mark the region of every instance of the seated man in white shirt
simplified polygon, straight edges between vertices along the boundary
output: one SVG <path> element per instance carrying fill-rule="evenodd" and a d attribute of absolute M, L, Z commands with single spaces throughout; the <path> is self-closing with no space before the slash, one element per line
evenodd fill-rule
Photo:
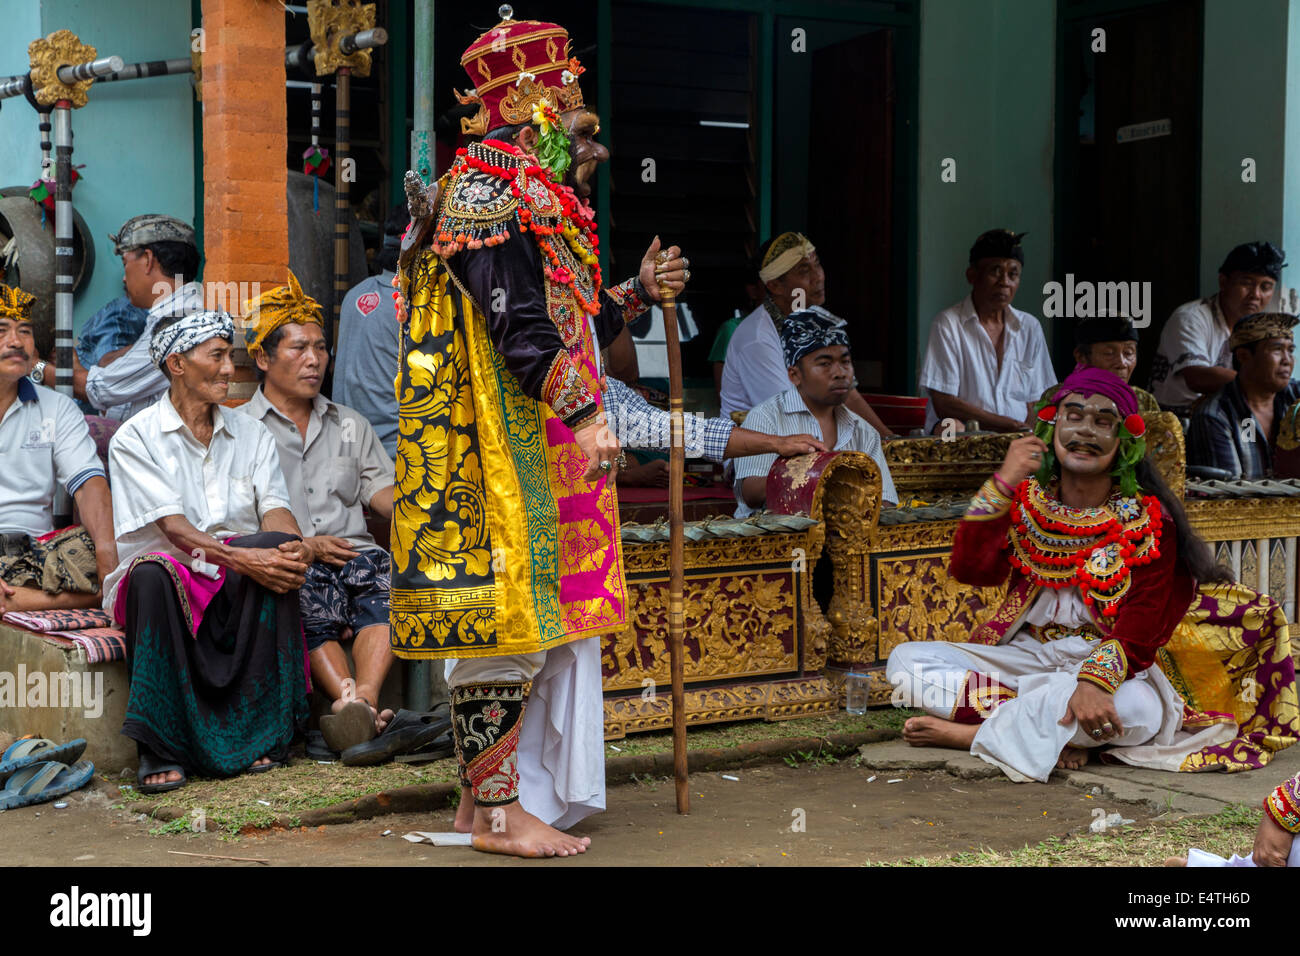
<path fill-rule="evenodd" d="M 105 582 L 105 608 L 125 630 L 131 683 L 122 734 L 137 741 L 140 758 L 138 791 L 150 793 L 182 787 L 192 771 L 220 777 L 282 765 L 290 742 L 309 716 L 299 593 L 311 556 L 292 514 L 273 436 L 261 422 L 223 407 L 232 374 L 233 321 L 227 313 L 203 312 L 158 323 L 151 344 L 152 359 L 171 384 L 160 400 L 125 423 L 111 440 L 109 458 L 120 565 Z"/>
<path fill-rule="evenodd" d="M 720 385 L 721 415 L 733 418 L 789 387 L 779 329 L 793 312 L 811 310 L 843 328 L 847 323 L 825 310 L 825 274 L 813 244 L 799 232 L 788 232 L 777 236 L 759 249 L 758 273 L 766 291 L 764 301 L 739 324 L 728 343 Z M 868 422 L 880 435 L 893 436 L 856 388 L 855 375 L 843 404 Z"/>
<path fill-rule="evenodd" d="M 1238 245 L 1232 249 L 1219 268 L 1218 293 L 1179 305 L 1162 328 L 1157 352 L 1152 365 L 1152 392 L 1162 407 L 1184 417 L 1190 415 L 1191 407 L 1204 395 L 1216 392 L 1236 378 L 1228 341 L 1238 321 L 1247 316 L 1268 311 L 1285 259 L 1284 252 L 1266 240 Z"/>
<path fill-rule="evenodd" d="M 771 435 L 811 435 L 833 451 L 855 451 L 870 454 L 881 472 L 883 501 L 894 506 L 898 500 L 884 455 L 880 435 L 871 425 L 846 407 L 845 396 L 850 392 L 854 371 L 846 332 L 819 313 L 794 313 L 782 327 L 782 344 L 790 382 L 793 386 L 752 408 L 746 418 L 746 428 Z M 738 501 L 737 517 L 746 517 L 765 505 L 766 477 L 778 455 L 769 452 L 735 460 L 735 489 Z"/>
<path fill-rule="evenodd" d="M 390 556 L 367 531 L 365 505 L 388 522 L 393 512 L 394 467 L 371 424 L 355 410 L 328 400 L 319 393 L 329 359 L 321 309 L 290 273 L 288 285 L 272 289 L 248 304 L 245 337 L 262 383 L 252 399 L 238 409 L 264 424 L 275 438 L 295 520 L 305 534 L 312 561 L 300 592 L 300 605 L 314 685 L 330 697 L 332 714 L 321 720 L 321 731 L 330 750 L 341 751 L 375 737 L 394 716 L 391 710 L 378 711 L 379 691 L 393 663 L 389 627 Z M 340 644 L 347 631 L 354 636 L 355 677 Z"/>
<path fill-rule="evenodd" d="M 129 347 L 106 353 L 95 366 L 87 370 L 73 354 L 74 395 L 86 401 L 106 417 L 123 421 L 152 404 L 167 390 L 168 382 L 149 358 L 152 333 L 161 319 L 189 314 L 204 309 L 202 290 L 195 280 L 200 265 L 193 228 L 177 218 L 150 213 L 127 220 L 116 235 L 110 235 L 116 254 L 123 258 L 123 286 L 132 304 L 149 310 L 141 336 Z M 40 363 L 44 384 L 54 387 L 55 368 L 51 363 Z"/>
<path fill-rule="evenodd" d="M 0 463 L 0 612 L 92 607 L 100 603 L 100 582 L 117 564 L 109 489 L 84 417 L 69 397 L 34 383 L 29 377 L 36 352 L 31 314 L 35 296 L 0 283 Z M 84 524 L 55 532 L 53 508 L 58 485 L 65 486 L 78 505 Z"/>
<path fill-rule="evenodd" d="M 927 348 L 920 367 L 917 385 L 928 394 L 925 429 L 930 434 L 945 419 L 978 422 L 980 429 L 1005 432 L 1030 428 L 1033 406 L 1042 392 L 1057 380 L 1049 359 L 1043 331 L 1036 317 L 1011 305 L 1019 286 L 1024 257 L 1019 235 L 1000 229 L 983 233 L 971 247 L 966 277 L 973 290 L 963 301 L 939 313 L 931 323 Z"/>

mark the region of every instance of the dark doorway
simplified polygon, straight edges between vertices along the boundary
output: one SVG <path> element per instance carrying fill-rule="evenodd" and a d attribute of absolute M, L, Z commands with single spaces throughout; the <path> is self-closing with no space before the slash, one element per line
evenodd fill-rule
<path fill-rule="evenodd" d="M 909 371 L 906 360 L 907 300 L 895 256 L 895 197 L 900 184 L 894 177 L 896 92 L 893 29 L 856 23 L 780 18 L 778 30 L 773 234 L 793 229 L 805 232 L 816 246 L 827 275 L 827 309 L 849 320 L 861 388 L 865 391 L 904 392 L 908 387 Z M 789 37 L 798 28 L 806 29 L 806 51 Z"/>
<path fill-rule="evenodd" d="M 1139 361 L 1131 382 L 1145 388 L 1162 325 L 1176 306 L 1207 292 L 1199 287 L 1199 239 L 1202 43 L 1203 8 L 1200 0 L 1180 0 L 1094 15 L 1092 9 L 1114 7 L 1092 2 L 1062 2 L 1058 157 L 1055 280 L 1063 282 L 1070 273 L 1076 280 L 1151 282 L 1150 327 L 1140 330 Z M 1070 369 L 1076 318 L 1059 317 L 1054 320 L 1055 367 Z M 1104 30 L 1105 52 L 1092 52 L 1097 29 Z"/>

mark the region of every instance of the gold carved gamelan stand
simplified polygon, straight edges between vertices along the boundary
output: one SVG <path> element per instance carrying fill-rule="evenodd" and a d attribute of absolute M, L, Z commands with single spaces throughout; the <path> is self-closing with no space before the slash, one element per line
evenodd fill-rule
<path fill-rule="evenodd" d="M 757 718 L 780 720 L 836 711 L 837 697 L 821 671 L 826 661 L 828 624 L 811 596 L 810 583 L 816 555 L 820 550 L 821 525 L 807 518 L 768 517 L 756 523 L 722 519 L 685 524 L 684 631 L 685 708 L 688 725 Z M 623 541 L 631 626 L 602 638 L 602 669 L 605 698 L 605 736 L 614 740 L 634 732 L 669 728 L 671 721 L 669 655 L 666 643 L 669 575 L 667 527 L 624 525 Z"/>

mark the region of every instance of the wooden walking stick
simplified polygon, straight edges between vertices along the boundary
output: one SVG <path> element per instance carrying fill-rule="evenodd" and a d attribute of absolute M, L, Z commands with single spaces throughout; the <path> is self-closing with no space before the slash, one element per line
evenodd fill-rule
<path fill-rule="evenodd" d="M 669 375 L 670 418 L 671 422 L 669 496 L 670 566 L 668 617 L 672 710 L 674 769 L 677 813 L 690 813 L 684 691 L 684 628 L 683 607 L 684 573 L 683 492 L 685 463 L 682 367 L 674 292 L 661 280 L 659 286 L 665 330 Z M 659 266 L 669 260 L 665 250 L 656 256 Z"/>

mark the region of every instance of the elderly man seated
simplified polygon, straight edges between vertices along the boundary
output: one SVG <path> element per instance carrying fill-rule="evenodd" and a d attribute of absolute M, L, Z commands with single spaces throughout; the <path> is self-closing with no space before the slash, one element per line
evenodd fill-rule
<path fill-rule="evenodd" d="M 30 379 L 35 348 L 31 311 L 36 298 L 22 290 L 0 284 L 0 463 L 0 612 L 93 607 L 100 602 L 100 580 L 117 565 L 117 553 L 112 531 L 112 512 L 108 486 L 85 420 L 72 400 Z M 61 483 L 75 499 L 85 525 L 56 531 L 52 522 L 55 493 Z"/>
<path fill-rule="evenodd" d="M 1031 420 L 1033 402 L 1055 379 L 1042 329 L 1036 317 L 1011 306 L 1020 282 L 1024 256 L 1020 241 L 1023 235 L 1000 229 L 982 233 L 971 247 L 966 277 L 972 292 L 959 303 L 939 313 L 931 324 L 927 348 L 919 370 L 918 385 L 928 393 L 925 430 L 932 433 L 942 420 L 977 421 L 982 429 L 1006 432 L 1026 428 Z"/>
<path fill-rule="evenodd" d="M 1077 369 L 1089 367 L 1106 369 L 1130 384 L 1137 399 L 1140 412 L 1144 417 L 1160 413 L 1159 403 L 1150 393 L 1131 385 L 1130 379 L 1136 365 L 1139 336 L 1128 317 L 1101 317 L 1081 320 L 1075 328 L 1075 347 L 1073 351 Z M 1055 383 L 1043 392 L 1040 401 L 1050 402 L 1059 385 Z"/>
<path fill-rule="evenodd" d="M 1291 380 L 1294 367 L 1294 342 L 1292 332 L 1298 318 L 1284 313 L 1260 313 L 1239 320 L 1228 342 L 1236 377 L 1194 408 L 1187 434 L 1187 457 L 1190 466 L 1207 466 L 1247 480 L 1272 476 L 1280 420 L 1288 407 L 1300 399 L 1300 382 Z"/>
<path fill-rule="evenodd" d="M 810 309 L 843 328 L 847 323 L 823 309 L 826 294 L 825 274 L 813 244 L 799 232 L 785 232 L 766 243 L 759 251 L 758 274 L 766 292 L 763 302 L 737 326 L 727 346 L 720 384 L 721 413 L 726 418 L 746 411 L 789 387 L 782 359 L 780 329 L 792 313 Z M 859 392 L 855 375 L 843 403 L 883 435 L 893 436 Z"/>
<path fill-rule="evenodd" d="M 191 771 L 222 777 L 282 764 L 291 740 L 309 713 L 298 593 L 312 556 L 294 520 L 273 436 L 260 421 L 223 408 L 232 374 L 233 321 L 227 313 L 203 312 L 158 323 L 153 333 L 150 355 L 170 385 L 159 401 L 124 423 L 110 443 L 113 507 L 121 563 L 105 583 L 105 607 L 126 630 L 130 683 L 123 734 L 137 741 L 141 760 L 137 779 L 142 793 L 182 787 Z"/>
<path fill-rule="evenodd" d="M 203 291 L 196 281 L 200 260 L 193 228 L 181 220 L 159 214 L 146 214 L 130 218 L 111 239 L 123 263 L 123 286 L 131 305 L 148 310 L 141 335 L 130 345 L 101 355 L 97 364 L 86 369 L 74 352 L 73 364 L 74 394 L 109 418 L 125 420 L 156 401 L 168 388 L 167 380 L 150 361 L 150 344 L 153 331 L 162 319 L 198 312 L 203 308 Z M 51 363 L 38 363 L 46 385 L 54 386 L 55 368 Z"/>
<path fill-rule="evenodd" d="M 882 480 L 882 500 L 892 505 L 898 500 L 884 455 L 880 435 L 871 425 L 846 407 L 845 398 L 851 389 L 853 366 L 846 332 L 820 314 L 805 312 L 793 314 L 782 327 L 782 345 L 791 387 L 752 408 L 745 424 L 755 432 L 799 437 L 803 441 L 811 435 L 833 451 L 858 451 L 872 456 L 879 468 Z M 767 475 L 778 455 L 767 452 L 738 459 L 735 464 L 736 517 L 746 517 L 765 505 Z"/>
<path fill-rule="evenodd" d="M 263 423 L 275 438 L 295 520 L 304 533 L 311 560 L 299 598 L 313 681 L 331 699 L 333 715 L 322 719 L 321 730 L 329 747 L 338 752 L 376 736 L 394 715 L 377 709 L 380 688 L 394 660 L 389 643 L 390 556 L 367 531 L 364 505 L 389 521 L 393 512 L 394 467 L 371 424 L 354 409 L 332 402 L 319 393 L 329 359 L 320 306 L 290 273 L 287 285 L 270 290 L 248 304 L 246 341 L 258 367 L 261 388 L 238 410 Z M 354 636 L 355 678 L 339 642 L 346 630 Z"/>
<path fill-rule="evenodd" d="M 1227 385 L 1235 376 L 1229 339 L 1236 325 L 1243 317 L 1267 311 L 1285 263 L 1285 253 L 1268 241 L 1240 244 L 1232 249 L 1219 268 L 1217 294 L 1179 306 L 1164 325 L 1152 369 L 1152 391 L 1162 407 L 1186 418 L 1197 399 Z"/>

